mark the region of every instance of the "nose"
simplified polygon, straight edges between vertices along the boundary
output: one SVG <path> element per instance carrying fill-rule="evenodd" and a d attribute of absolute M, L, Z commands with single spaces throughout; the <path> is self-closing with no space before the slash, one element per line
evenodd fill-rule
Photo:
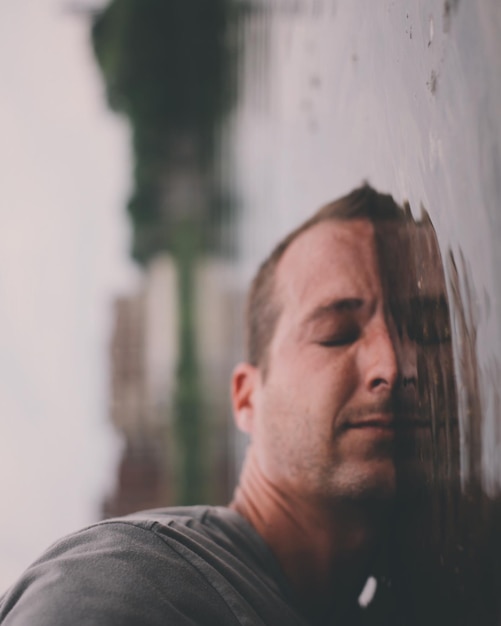
<path fill-rule="evenodd" d="M 367 330 L 367 335 L 363 344 L 360 357 L 362 373 L 366 389 L 372 393 L 388 393 L 394 390 L 401 373 L 399 354 L 398 336 L 389 327 L 388 323 L 384 319 L 374 323 L 371 328 Z"/>

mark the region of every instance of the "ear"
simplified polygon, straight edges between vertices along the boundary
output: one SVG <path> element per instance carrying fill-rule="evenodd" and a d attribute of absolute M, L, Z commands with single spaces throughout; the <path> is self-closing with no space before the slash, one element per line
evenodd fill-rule
<path fill-rule="evenodd" d="M 234 418 L 239 429 L 247 434 L 251 434 L 253 429 L 253 421 L 255 410 L 256 393 L 260 383 L 260 372 L 257 368 L 248 363 L 240 363 L 235 367 L 232 377 L 232 384 L 231 395 Z"/>

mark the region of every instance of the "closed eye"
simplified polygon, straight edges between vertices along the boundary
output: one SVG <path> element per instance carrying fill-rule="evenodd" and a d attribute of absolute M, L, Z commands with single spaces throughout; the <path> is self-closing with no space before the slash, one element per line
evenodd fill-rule
<path fill-rule="evenodd" d="M 337 335 L 318 342 L 322 347 L 340 347 L 350 345 L 356 341 L 359 336 L 359 332 L 350 333 L 341 335 Z"/>

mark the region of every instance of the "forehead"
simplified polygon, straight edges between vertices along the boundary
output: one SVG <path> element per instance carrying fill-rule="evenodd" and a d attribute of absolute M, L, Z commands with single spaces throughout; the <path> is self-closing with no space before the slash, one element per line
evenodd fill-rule
<path fill-rule="evenodd" d="M 368 219 L 350 221 L 332 220 L 318 223 L 297 237 L 285 252 L 277 267 L 276 282 L 277 294 L 284 308 L 288 302 L 298 305 L 317 304 L 322 298 L 343 297 L 356 297 L 378 289 L 379 275 L 375 241 L 374 226 Z"/>

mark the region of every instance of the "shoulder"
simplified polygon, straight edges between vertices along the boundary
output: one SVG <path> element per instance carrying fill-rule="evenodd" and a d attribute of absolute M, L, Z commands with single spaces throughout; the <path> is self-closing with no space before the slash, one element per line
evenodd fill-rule
<path fill-rule="evenodd" d="M 285 623 L 295 626 L 304 623 L 291 607 L 291 596 L 279 566 L 268 548 L 248 523 L 235 512 L 223 507 L 190 507 L 154 510 L 100 522 L 60 540 L 32 565 L 0 601 L 0 623 L 5 626 L 57 626 L 97 624 L 101 626 L 164 626 L 169 623 L 178 626 L 208 625 L 233 626 L 244 623 L 258 625 Z"/>
<path fill-rule="evenodd" d="M 210 611 L 217 622 L 230 624 L 237 623 L 224 597 L 214 584 L 215 573 L 207 563 L 207 559 L 222 549 L 208 529 L 217 513 L 208 507 L 193 508 L 159 510 L 100 522 L 62 539 L 55 544 L 27 570 L 21 579 L 3 597 L 0 606 L 0 622 L 7 624 L 31 624 L 56 626 L 69 623 L 130 624 L 156 625 L 165 623 L 170 615 L 176 624 L 193 623 L 210 623 L 199 619 Z"/>

